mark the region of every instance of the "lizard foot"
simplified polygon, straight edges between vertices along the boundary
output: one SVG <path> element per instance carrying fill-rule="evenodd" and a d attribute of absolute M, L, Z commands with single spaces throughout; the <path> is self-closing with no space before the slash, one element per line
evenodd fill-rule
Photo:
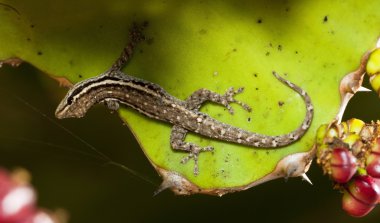
<path fill-rule="evenodd" d="M 198 159 L 199 155 L 201 152 L 212 151 L 214 150 L 214 148 L 210 146 L 205 147 L 201 147 L 193 145 L 190 150 L 189 153 L 189 155 L 185 157 L 181 160 L 181 163 L 184 164 L 188 162 L 189 160 L 193 159 L 195 164 L 194 165 L 194 175 L 198 175 L 199 174 Z"/>
<path fill-rule="evenodd" d="M 243 92 L 244 88 L 239 88 L 236 90 L 235 91 L 233 87 L 230 87 L 222 97 L 223 97 L 222 104 L 227 108 L 230 113 L 231 114 L 235 113 L 234 112 L 233 108 L 230 105 L 230 103 L 236 103 L 243 107 L 243 108 L 249 112 L 251 111 L 251 107 L 246 104 L 235 99 L 234 100 L 234 96 L 242 92 Z"/>

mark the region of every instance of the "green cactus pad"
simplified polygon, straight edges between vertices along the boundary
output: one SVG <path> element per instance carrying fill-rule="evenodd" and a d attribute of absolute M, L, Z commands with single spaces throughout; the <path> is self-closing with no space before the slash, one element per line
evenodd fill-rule
<path fill-rule="evenodd" d="M 186 140 L 205 146 L 213 146 L 216 152 L 201 154 L 199 163 L 200 173 L 198 177 L 193 174 L 193 163 L 181 164 L 180 160 L 188 154 L 173 151 L 169 144 L 171 125 L 144 117 L 130 108 L 122 109 L 120 115 L 130 127 L 148 158 L 156 167 L 176 172 L 202 189 L 237 188 L 253 183 L 272 173 L 280 160 L 291 154 L 309 151 L 314 143 L 316 127 L 333 119 L 339 108 L 340 98 L 338 89 L 341 78 L 358 66 L 362 54 L 375 44 L 379 31 L 376 27 L 380 27 L 380 14 L 372 10 L 380 7 L 380 2 L 373 0 L 363 3 L 353 0 L 343 3 L 325 0 L 319 1 L 214 1 L 210 0 L 198 1 L 129 1 L 112 0 L 100 3 L 92 1 L 5 1 L 0 7 L 0 59 L 19 58 L 30 63 L 39 69 L 55 77 L 63 77 L 74 83 L 105 71 L 119 55 L 128 38 L 128 29 L 133 22 L 149 21 L 149 25 L 145 33 L 149 41 L 138 46 L 133 58 L 124 71 L 130 74 L 159 84 L 176 97 L 184 99 L 197 89 L 204 88 L 223 93 L 230 87 L 244 87 L 245 91 L 236 98 L 250 105 L 254 109 L 250 114 L 236 105 L 232 105 L 236 113 L 232 116 L 223 107 L 209 103 L 200 110 L 223 122 L 255 132 L 271 135 L 285 134 L 297 128 L 301 123 L 305 114 L 305 106 L 299 95 L 275 79 L 271 73 L 275 70 L 308 92 L 315 106 L 315 115 L 311 127 L 305 136 L 296 143 L 280 149 L 257 149 L 209 139 L 195 134 L 189 134 Z M 127 140 L 124 148 L 129 149 Z"/>

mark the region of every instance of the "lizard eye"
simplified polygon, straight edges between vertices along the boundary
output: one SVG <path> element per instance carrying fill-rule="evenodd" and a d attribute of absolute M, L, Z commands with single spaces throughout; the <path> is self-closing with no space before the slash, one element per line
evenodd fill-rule
<path fill-rule="evenodd" d="M 70 96 L 67 100 L 67 104 L 70 105 L 72 104 L 73 100 L 72 96 L 71 98 Z"/>

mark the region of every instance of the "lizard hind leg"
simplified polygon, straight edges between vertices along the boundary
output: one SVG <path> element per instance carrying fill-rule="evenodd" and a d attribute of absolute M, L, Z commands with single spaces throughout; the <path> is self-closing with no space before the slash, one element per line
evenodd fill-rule
<path fill-rule="evenodd" d="M 188 162 L 189 160 L 193 159 L 195 164 L 194 165 L 194 175 L 199 175 L 198 158 L 200 153 L 203 152 L 209 151 L 213 151 L 213 147 L 209 146 L 205 147 L 201 147 L 193 143 L 187 142 L 184 141 L 185 138 L 187 133 L 187 130 L 179 126 L 174 125 L 172 129 L 170 140 L 171 147 L 175 150 L 185 151 L 189 153 L 188 155 L 181 160 L 181 163 L 184 164 Z"/>
<path fill-rule="evenodd" d="M 244 88 L 239 88 L 236 90 L 232 87 L 227 90 L 225 94 L 222 95 L 207 89 L 200 89 L 196 91 L 190 96 L 186 99 L 186 105 L 189 110 L 194 110 L 198 111 L 203 104 L 207 101 L 209 101 L 222 105 L 227 108 L 230 113 L 233 114 L 234 112 L 231 106 L 229 105 L 232 103 L 236 103 L 243 107 L 246 110 L 250 112 L 251 108 L 246 104 L 235 99 L 234 96 L 242 92 L 243 92 Z"/>
<path fill-rule="evenodd" d="M 219 94 L 214 92 L 207 89 L 200 89 L 196 91 L 190 96 L 186 99 L 186 106 L 189 110 L 198 111 L 203 104 L 207 101 L 210 101 L 225 106 L 231 114 L 233 114 L 233 110 L 229 103 L 236 103 L 242 106 L 246 111 L 251 111 L 251 108 L 247 105 L 233 98 L 235 95 L 240 93 L 244 90 L 241 88 L 235 90 L 231 86 L 224 95 Z M 193 143 L 183 141 L 184 140 L 188 131 L 180 126 L 173 126 L 170 139 L 171 147 L 176 150 L 186 151 L 190 154 L 182 159 L 181 163 L 186 164 L 189 160 L 193 159 L 195 163 L 194 170 L 194 174 L 197 175 L 199 174 L 198 159 L 200 153 L 207 151 L 213 151 L 213 147 L 210 146 L 206 147 L 201 147 Z"/>

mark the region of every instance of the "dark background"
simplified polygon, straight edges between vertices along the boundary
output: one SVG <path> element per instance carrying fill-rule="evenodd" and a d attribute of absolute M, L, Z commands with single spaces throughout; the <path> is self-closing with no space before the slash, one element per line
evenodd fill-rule
<path fill-rule="evenodd" d="M 367 217 L 357 219 L 347 216 L 341 208 L 341 193 L 332 189 L 332 185 L 327 176 L 323 176 L 320 168 L 314 162 L 308 175 L 315 185 L 312 186 L 298 178 L 292 178 L 287 181 L 281 179 L 269 182 L 241 192 L 218 197 L 202 195 L 184 196 L 176 196 L 170 191 L 165 191 L 157 196 L 152 196 L 161 180 L 149 163 L 130 131 L 115 114 L 111 114 L 102 106 L 98 106 L 90 111 L 84 119 L 58 120 L 54 118 L 54 110 L 67 90 L 58 86 L 57 82 L 25 63 L 17 68 L 6 66 L 0 69 L 0 166 L 10 169 L 22 166 L 31 172 L 33 178 L 32 182 L 38 192 L 40 206 L 52 209 L 62 207 L 71 214 L 71 222 L 193 222 L 218 221 L 279 222 L 380 222 L 380 207 L 375 208 Z M 380 102 L 376 94 L 372 93 L 360 93 L 352 99 L 346 112 L 345 119 L 354 117 L 367 121 L 379 119 L 380 114 Z M 115 161 L 125 165 L 138 172 L 139 178 L 130 173 L 114 166 L 104 165 L 105 160 L 78 139 L 62 129 L 60 124 Z M 153 182 L 149 183 L 141 177 Z"/>

